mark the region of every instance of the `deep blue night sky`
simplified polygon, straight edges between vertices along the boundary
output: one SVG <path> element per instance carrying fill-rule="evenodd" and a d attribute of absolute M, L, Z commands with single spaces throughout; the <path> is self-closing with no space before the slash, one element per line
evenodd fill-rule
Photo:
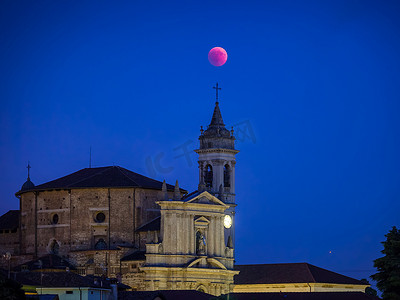
<path fill-rule="evenodd" d="M 180 186 L 190 191 L 197 188 L 198 172 L 195 152 L 186 159 L 183 149 L 193 150 L 197 147 L 200 125 L 209 125 L 215 101 L 214 85 L 218 81 L 221 87 L 220 106 L 225 123 L 236 128 L 239 135 L 236 171 L 237 208 L 236 231 L 238 263 L 307 262 L 360 279 L 375 273 L 372 261 L 381 256 L 382 242 L 391 227 L 400 223 L 400 55 L 400 3 L 396 1 L 158 1 L 11 1 L 2 0 L 0 4 L 0 167 L 0 214 L 19 207 L 14 194 L 26 180 L 26 164 L 30 160 L 32 182 L 40 184 L 89 166 L 89 148 L 92 146 L 92 166 L 118 165 L 142 174 L 172 183 L 179 178 Z M 223 67 L 213 67 L 207 60 L 208 51 L 217 45 L 228 51 L 228 61 Z"/>

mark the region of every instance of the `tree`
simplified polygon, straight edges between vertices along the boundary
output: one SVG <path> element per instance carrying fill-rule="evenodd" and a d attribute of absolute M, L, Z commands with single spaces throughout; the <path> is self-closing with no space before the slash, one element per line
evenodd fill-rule
<path fill-rule="evenodd" d="M 374 267 L 377 267 L 378 272 L 370 277 L 377 282 L 377 287 L 382 291 L 382 295 L 383 299 L 400 299 L 400 231 L 394 226 L 390 232 L 386 235 L 387 239 L 386 241 L 382 242 L 384 248 L 381 252 L 386 256 L 379 258 L 374 261 Z"/>
<path fill-rule="evenodd" d="M 23 290 L 21 288 L 21 284 L 12 280 L 7 278 L 2 274 L 0 272 L 0 299 L 9 300 L 16 300 L 25 299 L 25 294 Z"/>

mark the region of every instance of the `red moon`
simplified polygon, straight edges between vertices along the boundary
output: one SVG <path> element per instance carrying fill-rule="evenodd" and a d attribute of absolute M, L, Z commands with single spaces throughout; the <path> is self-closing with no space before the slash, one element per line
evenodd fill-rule
<path fill-rule="evenodd" d="M 211 49 L 208 54 L 208 59 L 211 64 L 218 67 L 223 65 L 226 63 L 227 59 L 228 56 L 226 50 L 220 47 L 215 47 Z"/>

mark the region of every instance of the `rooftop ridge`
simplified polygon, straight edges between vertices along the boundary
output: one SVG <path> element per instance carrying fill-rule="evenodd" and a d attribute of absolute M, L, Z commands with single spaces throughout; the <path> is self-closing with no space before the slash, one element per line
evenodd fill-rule
<path fill-rule="evenodd" d="M 308 272 L 313 280 L 314 284 L 315 283 L 317 282 L 315 278 L 313 273 L 311 271 L 309 266 L 311 265 L 307 263 L 306 264 L 306 268 Z"/>
<path fill-rule="evenodd" d="M 102 170 L 97 173 L 93 174 L 90 176 L 84 178 L 80 180 L 78 180 L 67 185 L 66 187 L 68 187 L 84 181 L 85 180 L 92 178 L 97 175 L 103 173 L 110 168 L 114 167 L 112 166 L 109 166 L 105 167 L 97 167 L 104 169 Z M 78 171 L 71 174 L 69 174 L 71 175 L 80 171 L 88 169 L 94 169 L 92 168 L 85 168 L 83 169 Z M 69 175 L 65 175 L 67 176 L 61 177 L 62 178 L 69 176 Z"/>
<path fill-rule="evenodd" d="M 76 171 L 72 173 L 61 177 L 35 186 L 35 189 L 41 189 L 41 186 L 47 184 L 49 184 L 58 180 L 60 180 L 75 174 L 84 170 L 91 169 L 105 169 L 110 167 L 108 165 L 107 167 L 103 167 L 89 168 L 84 168 L 80 170 Z M 71 184 L 75 184 L 82 181 L 83 180 L 78 180 L 78 181 L 71 183 L 64 187 L 67 187 L 71 185 Z M 100 172 L 93 175 L 93 176 L 97 174 L 102 173 Z M 89 178 L 92 177 L 91 175 Z M 87 176 L 86 179 L 88 178 Z"/>
<path fill-rule="evenodd" d="M 127 171 L 128 171 L 128 170 L 119 166 L 116 166 L 119 172 L 121 172 L 121 174 L 122 174 L 132 182 L 137 185 L 140 186 L 140 184 L 139 184 L 134 180 L 130 178 L 127 174 L 126 174 L 121 170 Z M 145 175 L 144 177 L 146 177 Z M 150 177 L 149 179 L 151 179 Z"/>

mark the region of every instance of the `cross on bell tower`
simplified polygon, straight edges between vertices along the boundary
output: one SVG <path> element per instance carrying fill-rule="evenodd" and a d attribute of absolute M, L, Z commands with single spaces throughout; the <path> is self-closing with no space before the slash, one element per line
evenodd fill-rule
<path fill-rule="evenodd" d="M 222 89 L 218 87 L 218 82 L 217 82 L 215 87 L 212 88 L 216 90 L 216 102 L 218 102 L 218 91 Z"/>
<path fill-rule="evenodd" d="M 27 179 L 30 180 L 30 171 L 31 167 L 29 161 L 28 162 L 27 168 L 28 170 L 28 175 Z"/>

